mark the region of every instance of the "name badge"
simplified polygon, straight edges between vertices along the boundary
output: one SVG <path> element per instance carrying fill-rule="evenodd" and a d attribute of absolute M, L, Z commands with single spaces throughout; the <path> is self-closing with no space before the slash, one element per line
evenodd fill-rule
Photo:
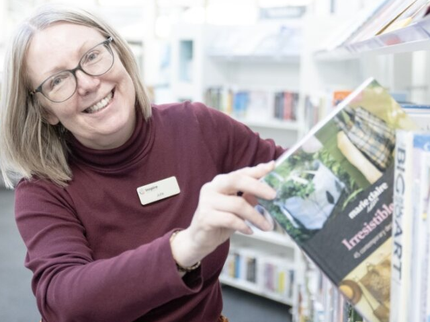
<path fill-rule="evenodd" d="M 137 191 L 141 204 L 144 205 L 158 201 L 181 193 L 179 187 L 176 177 L 173 176 L 147 185 L 145 185 L 137 188 Z"/>

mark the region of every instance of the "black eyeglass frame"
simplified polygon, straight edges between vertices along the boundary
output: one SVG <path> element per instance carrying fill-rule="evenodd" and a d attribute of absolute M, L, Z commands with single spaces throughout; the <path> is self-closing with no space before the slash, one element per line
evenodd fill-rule
<path fill-rule="evenodd" d="M 77 66 L 73 69 L 63 70 L 55 74 L 50 76 L 46 79 L 34 90 L 28 93 L 32 96 L 36 94 L 36 93 L 40 93 L 47 99 L 52 102 L 57 103 L 61 103 L 66 101 L 72 97 L 76 93 L 77 87 L 77 82 L 76 72 L 79 70 L 87 75 L 92 76 L 101 76 L 105 74 L 110 71 L 115 62 L 115 58 L 112 49 L 110 45 L 113 41 L 113 37 L 111 36 L 104 41 L 94 46 L 87 51 L 81 58 Z M 55 101 L 49 98 L 43 93 L 42 88 L 44 84 L 54 76 L 65 72 L 70 72 L 74 76 L 76 83 L 75 89 L 71 95 L 67 98 L 61 101 Z M 82 68 L 81 63 L 85 56 L 95 48 L 101 45 L 107 45 L 106 47 L 112 56 L 112 63 L 110 67 L 104 72 L 100 74 L 90 74 Z"/>

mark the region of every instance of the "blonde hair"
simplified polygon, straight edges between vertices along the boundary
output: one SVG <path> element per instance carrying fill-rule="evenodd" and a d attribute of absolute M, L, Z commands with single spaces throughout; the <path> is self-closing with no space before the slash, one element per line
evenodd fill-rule
<path fill-rule="evenodd" d="M 47 121 L 46 112 L 36 97 L 30 97 L 29 92 L 31 90 L 25 63 L 29 45 L 35 33 L 48 27 L 57 22 L 67 22 L 90 27 L 96 29 L 105 36 L 112 36 L 114 40 L 112 44 L 125 68 L 132 78 L 136 94 L 136 106 L 141 108 L 146 120 L 151 116 L 151 108 L 148 96 L 138 74 L 138 68 L 133 55 L 125 40 L 110 26 L 100 18 L 84 10 L 61 5 L 43 5 L 32 16 L 20 25 L 7 49 L 1 90 L 0 137 L 0 167 L 6 186 L 13 187 L 14 180 L 17 176 L 29 179 L 34 176 L 48 179 L 62 186 L 66 186 L 72 175 L 68 162 L 68 148 L 64 137 L 62 125 L 52 126 Z"/>

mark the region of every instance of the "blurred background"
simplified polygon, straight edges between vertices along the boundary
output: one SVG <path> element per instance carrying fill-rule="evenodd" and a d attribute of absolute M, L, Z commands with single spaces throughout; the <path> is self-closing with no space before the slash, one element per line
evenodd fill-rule
<path fill-rule="evenodd" d="M 3 62 L 6 43 L 16 27 L 34 8 L 45 3 L 62 3 L 82 7 L 96 12 L 107 20 L 125 37 L 132 49 L 138 62 L 142 78 L 154 103 L 158 104 L 185 100 L 200 101 L 229 114 L 265 137 L 273 138 L 280 145 L 290 147 L 333 108 L 334 101 L 341 99 L 368 77 L 373 76 L 395 96 L 398 101 L 424 104 L 430 102 L 430 52 L 427 45 L 408 44 L 393 50 L 384 45 L 378 53 L 368 52 L 373 48 L 365 48 L 362 53 L 348 52 L 346 43 L 360 26 L 372 19 L 376 3 L 390 2 L 386 0 L 128 0 L 84 0 L 62 1 L 34 0 L 0 0 L 0 77 L 3 71 Z M 303 259 L 300 251 L 286 236 L 279 232 L 247 239 L 243 236 L 233 236 L 231 251 L 222 277 L 225 302 L 225 312 L 232 322 L 291 321 L 291 308 L 306 310 L 306 303 L 299 303 L 299 292 L 307 280 L 316 281 L 304 274 Z M 11 322 L 37 322 L 40 318 L 31 289 L 31 272 L 24 268 L 25 249 L 15 225 L 13 210 L 13 191 L 0 188 L 0 321 Z M 239 278 L 232 268 L 239 261 L 247 261 L 248 274 Z M 255 277 L 256 261 L 268 270 L 268 275 Z"/>

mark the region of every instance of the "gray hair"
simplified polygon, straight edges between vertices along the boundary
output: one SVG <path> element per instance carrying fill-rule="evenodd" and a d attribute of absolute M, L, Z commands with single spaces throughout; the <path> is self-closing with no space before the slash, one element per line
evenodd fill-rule
<path fill-rule="evenodd" d="M 136 98 L 136 106 L 142 109 L 143 115 L 147 120 L 151 115 L 151 107 L 148 96 L 138 74 L 138 68 L 132 52 L 124 39 L 108 24 L 102 19 L 87 11 L 81 9 L 60 5 L 43 5 L 35 13 L 21 24 L 7 47 L 1 91 L 0 130 L 0 167 L 6 186 L 13 187 L 14 180 L 17 176 L 29 179 L 34 176 L 48 179 L 62 186 L 66 186 L 72 175 L 68 162 L 68 148 L 63 133 L 64 129 L 61 124 L 54 126 L 47 122 L 47 113 L 36 97 L 31 98 L 28 91 L 32 90 L 25 63 L 26 56 L 31 40 L 37 32 L 44 29 L 57 22 L 66 22 L 90 27 L 97 30 L 106 37 L 112 36 L 114 40 L 112 44 L 135 86 Z"/>

